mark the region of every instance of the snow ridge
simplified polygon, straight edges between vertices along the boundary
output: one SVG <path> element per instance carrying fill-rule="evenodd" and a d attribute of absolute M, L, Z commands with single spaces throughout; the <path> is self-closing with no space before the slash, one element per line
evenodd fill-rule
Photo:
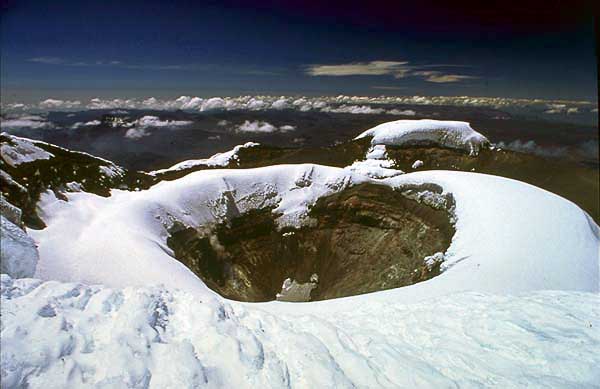
<path fill-rule="evenodd" d="M 158 175 L 170 172 L 185 170 L 198 166 L 219 167 L 226 167 L 233 161 L 238 160 L 238 154 L 241 149 L 259 146 L 259 143 L 253 142 L 248 142 L 244 144 L 235 146 L 232 150 L 225 152 L 216 154 L 206 159 L 188 160 L 178 163 L 166 169 L 162 169 L 149 172 L 150 175 Z"/>

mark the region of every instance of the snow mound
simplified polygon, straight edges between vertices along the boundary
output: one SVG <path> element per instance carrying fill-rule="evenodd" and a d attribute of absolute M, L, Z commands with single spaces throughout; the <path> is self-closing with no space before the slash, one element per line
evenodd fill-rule
<path fill-rule="evenodd" d="M 384 145 L 374 145 L 368 150 L 366 155 L 365 158 L 368 159 L 372 159 L 376 160 L 387 159 L 387 153 L 386 146 Z"/>
<path fill-rule="evenodd" d="M 39 257 L 36 246 L 32 239 L 18 226 L 0 214 L 0 272 L 15 278 L 33 277 Z"/>
<path fill-rule="evenodd" d="M 482 148 L 489 144 L 488 139 L 484 136 L 471 128 L 469 122 L 455 121 L 443 121 L 427 119 L 419 120 L 401 120 L 384 123 L 365 131 L 356 137 L 356 139 L 367 137 L 372 137 L 371 144 L 376 145 L 402 146 L 423 145 L 432 145 L 463 150 L 467 152 L 471 155 L 477 155 Z"/>
<path fill-rule="evenodd" d="M 600 298 L 595 294 L 571 292 L 541 292 L 512 296 L 466 293 L 444 297 L 421 304 L 404 305 L 392 300 L 382 303 L 356 305 L 343 313 L 302 315 L 274 314 L 246 304 L 232 303 L 209 298 L 202 299 L 180 290 L 155 287 L 112 289 L 98 286 L 31 280 L 17 280 L 1 275 L 1 311 L 2 315 L 1 370 L 3 387 L 143 387 L 152 388 L 175 387 L 303 388 L 332 387 L 342 388 L 367 387 L 464 387 L 479 386 L 512 387 L 594 387 L 600 377 L 597 370 L 600 360 L 597 348 L 600 343 Z M 306 304 L 277 303 L 296 306 Z"/>
<path fill-rule="evenodd" d="M 422 160 L 415 160 L 411 166 L 413 169 L 417 169 L 423 166 L 424 164 Z"/>
<path fill-rule="evenodd" d="M 238 160 L 238 154 L 241 149 L 259 146 L 259 143 L 252 142 L 248 142 L 244 144 L 235 146 L 232 150 L 225 152 L 216 154 L 207 159 L 187 160 L 176 164 L 169 168 L 157 170 L 149 172 L 150 175 L 158 175 L 171 172 L 185 170 L 199 166 L 216 167 L 226 167 L 233 161 Z"/>
<path fill-rule="evenodd" d="M 391 160 L 379 159 L 369 159 L 361 161 L 355 161 L 352 165 L 345 167 L 346 170 L 375 179 L 380 179 L 393 177 L 405 173 L 402 171 L 394 168 L 395 163 Z"/>

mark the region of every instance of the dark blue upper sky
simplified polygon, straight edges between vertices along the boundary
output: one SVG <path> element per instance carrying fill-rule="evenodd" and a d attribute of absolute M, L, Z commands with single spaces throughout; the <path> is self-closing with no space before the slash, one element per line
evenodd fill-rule
<path fill-rule="evenodd" d="M 406 2 L 354 1 L 309 2 L 296 0 L 285 2 L 265 0 L 257 4 L 241 1 L 26 1 L 2 0 L 1 47 L 3 97 L 13 100 L 48 97 L 80 98 L 98 96 L 107 97 L 174 96 L 192 94 L 201 96 L 261 93 L 277 94 L 458 95 L 579 99 L 596 100 L 597 81 L 594 28 L 585 5 L 572 6 L 572 2 L 531 2 L 475 8 L 464 2 L 443 7 L 439 1 Z"/>

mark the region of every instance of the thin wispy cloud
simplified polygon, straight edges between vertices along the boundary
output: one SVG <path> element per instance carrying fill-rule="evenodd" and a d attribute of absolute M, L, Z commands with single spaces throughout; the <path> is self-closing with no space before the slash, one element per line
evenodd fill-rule
<path fill-rule="evenodd" d="M 54 64 L 52 65 L 64 64 L 64 60 L 60 58 L 56 57 L 33 57 L 35 58 L 31 58 L 27 61 L 45 64 Z"/>
<path fill-rule="evenodd" d="M 201 70 L 206 68 L 206 65 L 188 64 L 170 64 L 166 65 L 148 64 L 130 64 L 115 60 L 99 60 L 90 62 L 88 61 L 74 61 L 58 57 L 44 56 L 40 57 L 36 57 L 28 59 L 29 62 L 51 65 L 57 65 L 79 67 L 113 67 L 126 69 L 145 70 Z"/>
<path fill-rule="evenodd" d="M 447 73 L 437 70 L 426 70 L 433 68 L 466 67 L 462 65 L 439 64 L 421 65 L 410 65 L 409 61 L 370 61 L 331 65 L 319 64 L 308 65 L 305 69 L 305 73 L 311 76 L 391 76 L 397 79 L 412 77 L 420 78 L 427 82 L 440 83 L 450 83 L 479 78 L 474 76 L 461 74 Z M 374 87 L 376 89 L 384 89 L 386 88 Z"/>
<path fill-rule="evenodd" d="M 76 67 L 98 67 L 138 70 L 165 71 L 199 71 L 216 72 L 256 76 L 276 76 L 281 75 L 283 71 L 281 68 L 265 67 L 258 67 L 250 65 L 243 65 L 237 66 L 214 64 L 138 64 L 126 63 L 115 60 L 76 61 L 58 57 L 46 56 L 29 58 L 27 61 L 45 65 L 52 65 Z"/>
<path fill-rule="evenodd" d="M 414 75 L 423 77 L 424 80 L 428 82 L 439 83 L 450 83 L 459 82 L 465 80 L 473 79 L 477 79 L 478 77 L 468 75 L 450 74 L 446 74 L 439 71 L 418 71 L 413 73 Z"/>
<path fill-rule="evenodd" d="M 306 70 L 306 73 L 312 76 L 344 76 L 367 75 L 391 75 L 398 78 L 404 77 L 412 68 L 405 66 L 409 63 L 406 61 L 372 61 L 370 62 L 362 62 L 333 65 L 309 65 Z"/>
<path fill-rule="evenodd" d="M 375 85 L 377 86 L 371 86 L 372 89 L 383 90 L 403 90 L 407 89 L 406 87 L 398 86 L 379 86 Z"/>

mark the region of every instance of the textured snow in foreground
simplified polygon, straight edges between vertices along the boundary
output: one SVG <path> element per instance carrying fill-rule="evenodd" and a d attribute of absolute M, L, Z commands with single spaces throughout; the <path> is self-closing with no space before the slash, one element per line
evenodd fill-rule
<path fill-rule="evenodd" d="M 248 305 L 207 298 L 202 300 L 183 291 L 157 287 L 116 289 L 27 279 L 15 280 L 2 274 L 1 293 L 2 326 L 1 351 L 2 384 L 6 387 L 60 388 L 65 387 L 146 387 L 150 388 L 235 387 L 245 388 L 290 387 L 304 388 L 401 387 L 594 387 L 600 380 L 600 353 L 600 297 L 596 294 L 572 292 L 539 292 L 516 296 L 466 293 L 443 297 L 420 304 L 405 305 L 392 301 L 359 305 L 339 314 L 275 315 Z"/>
<path fill-rule="evenodd" d="M 373 136 L 371 143 L 375 145 L 406 146 L 424 144 L 434 144 L 439 146 L 465 150 L 471 155 L 477 155 L 480 149 L 489 143 L 486 137 L 472 129 L 468 122 L 454 121 L 443 121 L 427 119 L 420 120 L 401 120 L 384 123 L 370 129 L 358 135 L 355 139 Z"/>
<path fill-rule="evenodd" d="M 174 171 L 179 171 L 184 170 L 198 166 L 220 167 L 224 167 L 234 160 L 238 160 L 238 154 L 241 149 L 254 147 L 259 145 L 259 143 L 252 142 L 248 142 L 244 144 L 235 146 L 232 150 L 225 152 L 216 154 L 206 159 L 188 160 L 178 163 L 167 169 L 162 169 L 150 172 L 151 175 L 156 175 Z"/>
<path fill-rule="evenodd" d="M 308 208 L 320 197 L 332 194 L 357 183 L 369 182 L 396 187 L 408 184 L 434 183 L 455 197 L 456 233 L 445 255 L 444 274 L 427 281 L 403 288 L 337 300 L 335 304 L 324 302 L 295 305 L 292 310 L 334 309 L 368 300 L 392 298 L 403 303 L 466 290 L 496 293 L 514 293 L 534 290 L 553 289 L 597 292 L 599 288 L 599 228 L 586 213 L 569 201 L 533 186 L 505 178 L 473 173 L 442 171 L 429 171 L 406 174 L 383 180 L 373 180 L 345 169 L 306 164 L 302 165 L 280 165 L 254 169 L 198 171 L 177 180 L 162 182 L 146 191 L 138 192 L 114 191 L 109 199 L 86 193 L 68 193 L 69 203 L 47 194 L 42 199 L 42 217 L 48 228 L 29 232 L 39 244 L 40 256 L 36 277 L 43 279 L 105 284 L 114 287 L 162 283 L 204 293 L 207 289 L 192 272 L 171 257 L 172 253 L 165 243 L 174 220 L 193 228 L 228 219 L 253 209 L 272 208 L 279 226 L 299 226 L 307 223 Z M 285 309 L 285 305 L 274 304 L 274 309 Z"/>

